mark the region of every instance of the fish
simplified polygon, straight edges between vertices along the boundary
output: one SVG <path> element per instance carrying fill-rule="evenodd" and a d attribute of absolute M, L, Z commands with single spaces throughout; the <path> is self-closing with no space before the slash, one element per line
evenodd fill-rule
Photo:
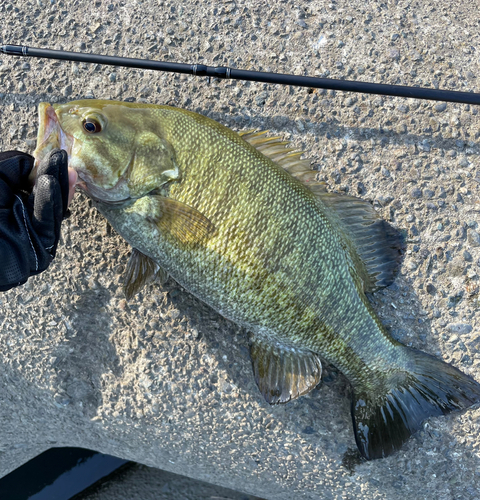
<path fill-rule="evenodd" d="M 329 191 L 305 158 L 280 138 L 261 130 L 236 132 L 211 119 L 188 110 L 168 106 L 103 100 L 82 100 L 59 104 L 40 103 L 36 158 L 37 163 L 56 147 L 67 150 L 69 166 L 78 173 L 78 187 L 92 199 L 94 205 L 133 249 L 126 270 L 124 289 L 129 300 L 153 279 L 171 277 L 192 294 L 247 331 L 254 377 L 262 395 L 269 404 L 284 404 L 311 391 L 321 382 L 322 362 L 329 362 L 345 375 L 351 387 L 351 410 L 355 441 L 362 456 L 368 460 L 387 457 L 397 450 L 419 429 L 425 419 L 468 408 L 480 401 L 480 384 L 455 367 L 421 351 L 406 346 L 392 338 L 371 305 L 368 295 L 393 283 L 405 250 L 401 231 L 379 217 L 369 201 Z"/>

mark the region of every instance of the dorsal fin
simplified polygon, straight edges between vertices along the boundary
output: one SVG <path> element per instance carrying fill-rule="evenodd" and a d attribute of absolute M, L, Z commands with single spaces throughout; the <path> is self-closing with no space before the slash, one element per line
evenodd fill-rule
<path fill-rule="evenodd" d="M 279 136 L 267 137 L 268 131 L 262 131 L 249 130 L 238 133 L 243 139 L 280 166 L 316 193 L 320 191 L 325 191 L 325 183 L 316 180 L 317 173 L 310 168 L 310 160 L 306 159 L 301 159 L 303 152 L 287 147 L 289 141 L 282 141 Z"/>
<path fill-rule="evenodd" d="M 310 169 L 310 161 L 300 158 L 303 152 L 287 147 L 288 142 L 281 140 L 279 136 L 267 137 L 268 131 L 260 131 L 250 130 L 239 133 L 242 138 L 266 156 L 278 164 L 313 192 L 325 205 L 331 209 L 333 216 L 337 219 L 338 225 L 358 274 L 362 278 L 365 292 L 371 292 L 389 285 L 393 282 L 403 255 L 403 238 L 400 232 L 378 216 L 372 205 L 368 202 L 354 197 L 327 192 L 325 182 L 317 180 L 317 172 Z"/>
<path fill-rule="evenodd" d="M 342 194 L 335 193 L 319 192 L 318 196 L 324 204 L 332 210 L 340 228 L 358 273 L 363 279 L 365 292 L 372 292 L 392 284 L 397 274 L 404 251 L 404 239 L 400 231 L 395 228 L 379 216 L 373 207 L 368 201 Z"/>

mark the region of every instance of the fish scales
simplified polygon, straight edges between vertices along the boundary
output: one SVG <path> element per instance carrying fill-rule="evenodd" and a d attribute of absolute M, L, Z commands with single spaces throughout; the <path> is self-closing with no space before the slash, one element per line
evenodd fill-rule
<path fill-rule="evenodd" d="M 196 133 L 196 118 L 177 110 L 161 109 L 158 117 L 168 141 L 174 146 L 183 179 L 170 187 L 169 196 L 194 207 L 212 221 L 218 232 L 196 251 L 178 246 L 176 241 L 162 249 L 163 238 L 159 241 L 150 237 L 142 249 L 147 255 L 154 256 L 160 251 L 169 259 L 160 262 L 179 283 L 230 319 L 252 330 L 262 329 L 262 333 L 280 338 L 287 344 L 300 345 L 321 353 L 345 373 L 353 377 L 348 367 L 352 362 L 351 353 L 347 362 L 341 360 L 342 344 L 347 347 L 358 338 L 358 327 L 367 333 L 373 328 L 381 330 L 360 298 L 348 267 L 342 258 L 343 251 L 317 199 L 300 183 L 228 129 L 206 120 L 200 134 Z M 376 361 L 377 351 L 361 340 L 350 348 L 363 362 L 365 381 L 373 381 L 368 367 L 383 361 L 386 366 L 395 359 L 394 349 L 388 344 L 392 358 Z M 138 223 L 131 224 L 127 213 L 122 224 L 119 214 L 109 216 L 115 217 L 120 233 L 129 241 L 135 241 L 137 247 Z M 334 331 L 338 337 L 333 343 L 324 339 L 328 331 Z M 288 241 L 294 228 L 295 246 Z M 338 269 L 337 273 L 325 273 L 329 269 Z M 338 296 L 351 299 L 338 302 Z M 196 151 L 193 161 L 191 151 Z"/>
<path fill-rule="evenodd" d="M 321 381 L 321 356 L 344 373 L 352 386 L 352 414 L 357 445 L 366 459 L 385 457 L 400 447 L 426 418 L 469 406 L 480 399 L 480 385 L 455 368 L 422 352 L 409 349 L 390 337 L 364 294 L 392 283 L 401 257 L 401 238 L 393 228 L 379 218 L 369 204 L 356 198 L 327 193 L 284 143 L 253 132 L 242 136 L 203 115 L 171 107 L 107 101 L 79 101 L 56 106 L 39 105 L 40 124 L 36 154 L 38 162 L 52 147 L 66 146 L 70 166 L 77 170 L 82 188 L 109 222 L 134 248 L 128 268 L 126 290 L 130 294 L 138 290 L 159 266 L 185 288 L 226 317 L 249 330 L 254 376 L 263 395 L 269 403 L 284 403 L 309 391 Z"/>

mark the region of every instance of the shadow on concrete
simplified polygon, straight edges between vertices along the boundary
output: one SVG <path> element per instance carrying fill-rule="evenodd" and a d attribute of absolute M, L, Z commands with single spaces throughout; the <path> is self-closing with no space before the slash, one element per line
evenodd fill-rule
<path fill-rule="evenodd" d="M 64 313 L 69 320 L 65 341 L 58 346 L 56 354 L 57 358 L 53 364 L 56 374 L 58 391 L 55 397 L 59 405 L 80 404 L 86 416 L 95 417 L 97 407 L 101 405 L 101 376 L 107 371 L 113 371 L 117 376 L 120 371 L 118 357 L 114 347 L 109 340 L 111 333 L 111 318 L 104 308 L 110 297 L 110 292 L 102 287 L 98 289 L 80 292 L 80 298 L 73 304 L 67 304 Z"/>

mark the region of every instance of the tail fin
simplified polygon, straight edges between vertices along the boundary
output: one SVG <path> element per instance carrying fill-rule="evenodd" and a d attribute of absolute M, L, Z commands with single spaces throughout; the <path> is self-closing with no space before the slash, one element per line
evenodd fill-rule
<path fill-rule="evenodd" d="M 368 393 L 368 390 L 355 392 L 351 407 L 356 441 L 361 454 L 368 460 L 385 457 L 401 447 L 404 442 L 419 429 L 423 421 L 427 418 L 466 408 L 480 401 L 480 385 L 475 381 L 454 367 L 428 354 L 405 347 L 408 351 L 409 361 L 408 371 L 398 372 L 392 376 L 383 395 Z"/>

